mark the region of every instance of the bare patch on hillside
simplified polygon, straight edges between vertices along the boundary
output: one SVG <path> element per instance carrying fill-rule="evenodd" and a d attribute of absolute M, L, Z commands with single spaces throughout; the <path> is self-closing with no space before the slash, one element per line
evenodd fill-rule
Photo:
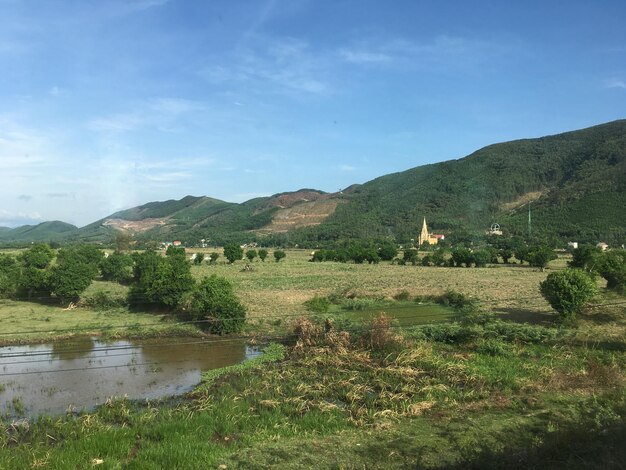
<path fill-rule="evenodd" d="M 166 219 L 154 218 L 150 218 L 137 221 L 132 221 L 121 219 L 108 219 L 101 225 L 114 228 L 121 231 L 136 233 L 144 232 L 153 228 L 162 226 L 167 224 Z"/>
<path fill-rule="evenodd" d="M 510 211 L 520 207 L 530 202 L 533 202 L 539 199 L 544 193 L 544 191 L 532 191 L 522 195 L 516 199 L 510 202 L 501 204 L 501 208 L 505 211 Z"/>
<path fill-rule="evenodd" d="M 298 204 L 307 203 L 330 198 L 333 195 L 311 190 L 300 190 L 300 191 L 278 194 L 269 198 L 264 205 L 255 211 L 255 214 L 271 208 L 277 207 L 280 209 L 286 209 Z"/>
<path fill-rule="evenodd" d="M 311 226 L 318 225 L 334 212 L 341 200 L 324 197 L 315 201 L 307 202 L 302 202 L 287 208 L 279 209 L 275 214 L 271 223 L 258 231 L 261 233 L 275 233 L 286 232 L 294 229 Z"/>

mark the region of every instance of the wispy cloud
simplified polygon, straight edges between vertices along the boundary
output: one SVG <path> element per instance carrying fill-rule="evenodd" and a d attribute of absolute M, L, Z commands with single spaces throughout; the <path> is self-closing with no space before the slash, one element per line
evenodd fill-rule
<path fill-rule="evenodd" d="M 41 223 L 43 219 L 40 213 L 36 212 L 27 213 L 23 212 L 17 212 L 0 209 L 0 226 L 5 226 L 14 227 L 22 225 L 32 224 L 36 224 Z"/>
<path fill-rule="evenodd" d="M 378 51 L 371 51 L 360 49 L 354 49 L 344 48 L 339 51 L 339 55 L 348 62 L 359 64 L 381 64 L 388 63 L 393 61 L 393 57 L 389 54 Z"/>
<path fill-rule="evenodd" d="M 605 88 L 613 88 L 626 89 L 626 80 L 625 80 L 613 78 L 611 79 L 605 80 L 604 84 Z"/>
<path fill-rule="evenodd" d="M 355 167 L 350 165 L 343 164 L 339 166 L 339 170 L 346 172 L 350 172 L 355 170 L 356 169 Z"/>
<path fill-rule="evenodd" d="M 232 60 L 232 65 L 214 65 L 204 68 L 199 72 L 201 76 L 210 81 L 217 84 L 244 83 L 248 86 L 258 91 L 281 92 L 298 92 L 315 95 L 330 93 L 331 87 L 327 77 L 329 66 L 326 57 L 312 51 L 307 42 L 292 38 L 271 39 L 259 38 L 255 46 L 249 46 L 235 56 Z"/>
<path fill-rule="evenodd" d="M 192 112 L 204 109 L 203 103 L 184 99 L 172 98 L 158 98 L 138 104 L 132 111 L 108 115 L 94 118 L 88 123 L 88 127 L 92 130 L 100 132 L 106 132 L 117 133 L 128 132 L 148 127 L 156 127 L 163 130 L 168 128 L 184 115 Z"/>
<path fill-rule="evenodd" d="M 32 200 L 34 198 L 30 195 L 24 194 L 20 194 L 17 199 L 21 201 L 28 202 Z"/>

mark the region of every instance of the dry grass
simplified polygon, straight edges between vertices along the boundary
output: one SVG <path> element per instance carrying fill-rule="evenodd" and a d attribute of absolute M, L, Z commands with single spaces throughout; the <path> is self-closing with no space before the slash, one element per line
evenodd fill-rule
<path fill-rule="evenodd" d="M 524 266 L 498 266 L 490 268 L 440 268 L 416 266 L 400 266 L 383 263 L 376 265 L 363 265 L 332 263 L 309 263 L 311 250 L 288 250 L 286 259 L 276 264 L 270 257 L 263 263 L 255 259 L 253 272 L 241 272 L 242 261 L 229 266 L 223 262 L 213 265 L 204 264 L 191 269 L 195 276 L 200 277 L 214 273 L 228 278 L 234 285 L 236 291 L 248 309 L 250 318 L 257 319 L 280 316 L 307 315 L 303 302 L 316 295 L 325 296 L 334 292 L 351 290 L 358 295 L 369 296 L 373 295 L 391 298 L 399 292 L 405 290 L 413 297 L 420 295 L 436 295 L 451 289 L 479 299 L 488 308 L 529 308 L 546 311 L 550 309 L 539 293 L 538 285 L 549 274 Z"/>

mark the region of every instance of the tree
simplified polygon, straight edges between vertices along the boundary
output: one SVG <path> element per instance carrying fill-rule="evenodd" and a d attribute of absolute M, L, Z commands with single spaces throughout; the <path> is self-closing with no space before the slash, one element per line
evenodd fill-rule
<path fill-rule="evenodd" d="M 467 267 L 471 267 L 472 263 L 474 262 L 474 258 L 473 254 L 470 249 L 466 248 L 462 246 L 457 246 L 452 252 L 451 259 L 453 263 L 456 267 L 460 267 L 464 264 Z"/>
<path fill-rule="evenodd" d="M 201 265 L 204 260 L 205 255 L 203 254 L 205 253 L 196 253 L 194 258 L 193 261 L 195 265 Z"/>
<path fill-rule="evenodd" d="M 231 284 L 224 278 L 213 275 L 203 279 L 192 291 L 186 294 L 181 304 L 181 308 L 192 320 L 201 321 L 200 326 L 212 333 L 219 334 L 235 333 L 240 332 L 245 322 L 246 309 L 235 295 Z"/>
<path fill-rule="evenodd" d="M 281 250 L 275 250 L 274 253 L 274 257 L 276 262 L 280 262 L 281 260 L 282 259 L 286 257 L 286 255 L 285 251 Z"/>
<path fill-rule="evenodd" d="M 66 303 L 78 300 L 80 296 L 87 288 L 91 284 L 93 277 L 93 267 L 76 256 L 70 256 L 55 265 L 51 270 L 49 278 L 50 289 L 61 301 Z"/>
<path fill-rule="evenodd" d="M 184 256 L 174 255 L 167 257 L 162 257 L 151 250 L 143 253 L 134 255 L 135 261 L 133 281 L 128 297 L 130 305 L 149 305 L 173 307 L 177 306 L 184 294 L 193 289 L 194 282 L 190 269 L 190 264 Z"/>
<path fill-rule="evenodd" d="M 258 256 L 258 254 L 256 250 L 252 249 L 253 250 L 249 250 L 246 252 L 246 256 L 250 262 L 253 262 L 253 259 Z"/>
<path fill-rule="evenodd" d="M 176 247 L 173 245 L 169 245 L 166 251 L 166 256 L 183 256 L 183 258 L 186 254 L 185 249 L 184 247 Z"/>
<path fill-rule="evenodd" d="M 128 283 L 132 279 L 133 273 L 132 269 L 133 265 L 133 260 L 131 256 L 120 252 L 116 252 L 103 259 L 100 263 L 100 270 L 103 280 L 112 281 L 120 283 Z"/>
<path fill-rule="evenodd" d="M 542 295 L 558 313 L 560 321 L 573 321 L 576 315 L 581 311 L 583 307 L 597 292 L 596 284 L 593 278 L 587 273 L 581 270 L 568 268 L 564 270 L 550 273 L 544 281 L 540 283 L 540 290 Z"/>
<path fill-rule="evenodd" d="M 228 260 L 230 264 L 231 264 L 238 260 L 241 260 L 243 256 L 243 249 L 239 245 L 235 244 L 228 244 L 224 246 L 224 255 Z"/>
<path fill-rule="evenodd" d="M 604 253 L 598 248 L 588 245 L 584 245 L 572 250 L 572 261 L 568 262 L 569 267 L 582 269 L 588 272 L 594 272 L 598 266 L 601 264 Z"/>
<path fill-rule="evenodd" d="M 209 259 L 211 264 L 215 264 L 220 256 L 220 254 L 216 252 L 212 252 L 209 256 Z"/>
<path fill-rule="evenodd" d="M 556 259 L 557 256 L 552 249 L 544 245 L 536 246 L 531 249 L 528 254 L 528 260 L 530 265 L 534 267 L 539 267 L 543 271 L 550 261 Z"/>
<path fill-rule="evenodd" d="M 7 298 L 12 297 L 16 294 L 20 280 L 20 267 L 16 258 L 9 255 L 0 254 L 0 298 Z"/>
<path fill-rule="evenodd" d="M 264 249 L 259 249 L 258 251 L 258 255 L 262 262 L 264 262 L 268 254 L 268 250 Z"/>
<path fill-rule="evenodd" d="M 398 250 L 396 244 L 390 241 L 383 241 L 378 244 L 378 254 L 381 260 L 390 261 L 396 257 L 398 253 Z"/>
<path fill-rule="evenodd" d="M 49 279 L 49 271 L 31 266 L 26 266 L 22 271 L 20 276 L 17 290 L 18 295 L 27 297 L 28 300 L 36 299 L 40 300 L 49 297 L 51 293 L 51 289 Z"/>
<path fill-rule="evenodd" d="M 487 250 L 478 250 L 474 252 L 472 257 L 476 267 L 485 267 L 488 263 L 492 261 L 491 253 Z"/>
<path fill-rule="evenodd" d="M 410 263 L 413 265 L 417 265 L 418 259 L 418 250 L 416 249 L 405 249 L 403 253 L 403 261 L 406 263 Z"/>
<path fill-rule="evenodd" d="M 21 258 L 26 267 L 31 267 L 41 269 L 46 269 L 54 258 L 54 251 L 46 244 L 37 244 L 22 253 Z"/>
<path fill-rule="evenodd" d="M 432 253 L 429 257 L 430 262 L 435 266 L 443 266 L 445 263 L 445 252 L 443 249 L 439 248 Z"/>
<path fill-rule="evenodd" d="M 116 252 L 120 252 L 129 251 L 131 247 L 133 240 L 132 236 L 130 234 L 123 232 L 119 232 L 115 237 L 114 243 Z"/>
<path fill-rule="evenodd" d="M 607 289 L 615 290 L 623 293 L 626 289 L 626 251 L 622 250 L 616 250 L 604 254 L 603 258 L 598 269 L 600 274 L 607 282 Z"/>
<path fill-rule="evenodd" d="M 57 257 L 57 264 L 61 264 L 67 261 L 83 264 L 89 267 L 92 279 L 96 277 L 99 272 L 100 264 L 104 258 L 104 252 L 93 245 L 83 244 L 73 246 L 59 250 Z"/>

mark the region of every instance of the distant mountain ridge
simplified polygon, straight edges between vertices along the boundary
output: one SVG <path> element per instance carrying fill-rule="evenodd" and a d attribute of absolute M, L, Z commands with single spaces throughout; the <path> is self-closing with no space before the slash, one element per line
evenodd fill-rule
<path fill-rule="evenodd" d="M 14 228 L 0 227 L 0 241 L 55 241 L 65 239 L 67 236 L 78 233 L 78 227 L 61 221 L 49 221 L 34 225 L 26 225 Z"/>
<path fill-rule="evenodd" d="M 427 218 L 431 228 L 439 232 L 450 233 L 466 230 L 483 231 L 496 221 L 509 233 L 523 234 L 528 230 L 528 205 L 532 206 L 532 233 L 552 233 L 563 238 L 591 240 L 602 238 L 613 242 L 626 241 L 626 119 L 556 135 L 489 145 L 464 158 L 426 165 L 383 176 L 337 193 L 326 193 L 311 188 L 257 198 L 238 204 L 203 196 L 187 196 L 179 200 L 152 202 L 116 213 L 80 229 L 66 224 L 65 229 L 50 232 L 56 237 L 72 240 L 109 240 L 121 229 L 140 239 L 170 240 L 176 238 L 192 244 L 203 238 L 218 243 L 267 239 L 271 242 L 314 244 L 347 238 L 367 238 L 392 237 L 401 243 L 416 237 L 423 217 Z M 0 240 L 8 240 L 13 235 L 27 235 L 30 231 L 0 230 Z"/>

